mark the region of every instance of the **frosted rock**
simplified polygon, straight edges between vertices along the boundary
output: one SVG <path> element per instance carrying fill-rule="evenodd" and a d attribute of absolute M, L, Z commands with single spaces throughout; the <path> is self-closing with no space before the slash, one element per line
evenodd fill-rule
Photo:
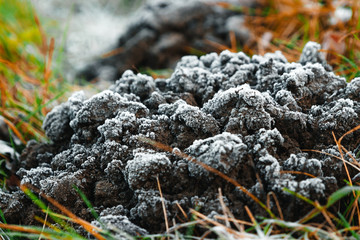
<path fill-rule="evenodd" d="M 300 154 L 294 155 L 296 154 L 291 154 L 289 158 L 284 162 L 283 166 L 284 170 L 286 170 L 302 172 L 311 174 L 315 176 L 321 176 L 323 175 L 322 168 L 322 162 L 317 159 L 308 159 L 306 155 Z"/>
<path fill-rule="evenodd" d="M 101 224 L 97 221 L 92 221 L 91 224 L 100 228 L 103 226 L 106 228 L 103 230 L 108 230 L 113 233 L 112 236 L 117 238 L 118 239 L 123 239 L 128 238 L 132 236 L 136 236 L 138 234 L 145 235 L 149 233 L 144 229 L 137 226 L 130 221 L 126 216 L 120 215 L 111 215 L 113 214 L 106 215 L 102 214 L 99 218 L 99 220 Z"/>
<path fill-rule="evenodd" d="M 185 147 L 189 146 L 191 142 L 197 138 L 204 138 L 215 135 L 219 132 L 218 122 L 210 115 L 203 112 L 198 107 L 194 107 L 187 104 L 183 100 L 179 100 L 173 104 L 167 104 L 159 106 L 159 113 L 165 114 L 170 117 L 170 128 L 171 132 L 177 140 L 179 147 Z"/>
<path fill-rule="evenodd" d="M 224 132 L 224 133 L 217 135 L 213 137 L 202 140 L 196 140 L 190 147 L 185 150 L 198 161 L 202 162 L 209 166 L 218 170 L 228 175 L 232 171 L 236 171 L 241 163 L 242 164 L 244 160 L 242 159 L 246 153 L 247 147 L 239 136 L 230 133 Z M 210 180 L 212 177 L 208 171 L 194 163 L 189 163 L 189 169 L 190 175 L 197 178 L 205 177 Z"/>
<path fill-rule="evenodd" d="M 319 106 L 312 106 L 310 113 L 310 121 L 317 122 L 317 126 L 321 131 L 325 131 L 330 130 L 345 133 L 346 130 L 350 130 L 352 128 L 349 126 L 355 126 L 357 121 L 359 121 L 359 117 L 356 111 L 360 107 L 354 105 L 358 105 L 358 103 L 354 102 L 350 99 L 338 99 L 338 100 L 325 105 Z"/>
<path fill-rule="evenodd" d="M 239 128 L 242 134 L 244 130 L 256 130 L 265 127 L 270 128 L 272 120 L 269 114 L 264 111 L 264 98 L 260 92 L 250 89 L 249 85 L 242 85 L 242 86 L 217 93 L 211 100 L 206 103 L 202 109 L 203 112 L 210 114 L 221 123 L 222 127 L 228 125 L 226 128 L 230 129 Z M 234 132 L 232 129 L 228 131 Z M 235 120 L 238 124 L 234 123 Z M 231 113 L 230 117 L 228 113 Z"/>
<path fill-rule="evenodd" d="M 29 170 L 26 170 L 22 168 L 17 172 L 17 176 L 18 174 L 20 178 L 21 176 L 21 180 L 20 184 L 30 184 L 38 188 L 40 187 L 40 181 L 49 177 L 53 175 L 53 172 L 51 168 L 45 167 L 36 167 L 38 168 L 33 168 Z"/>
<path fill-rule="evenodd" d="M 307 64 L 308 63 L 320 63 L 326 67 L 327 69 L 331 70 L 331 68 L 326 62 L 325 56 L 324 53 L 320 52 L 321 46 L 320 44 L 313 42 L 309 41 L 305 46 L 302 52 L 300 59 L 300 63 L 303 65 Z"/>
<path fill-rule="evenodd" d="M 108 90 L 105 91 L 100 93 L 85 101 L 82 107 L 77 113 L 75 118 L 70 122 L 70 126 L 74 129 L 86 124 L 91 124 L 100 123 L 105 121 L 105 119 L 109 118 L 115 115 L 119 109 L 120 102 L 125 100 L 118 94 Z"/>
<path fill-rule="evenodd" d="M 126 94 L 132 93 L 138 96 L 142 99 L 146 99 L 147 98 L 152 94 L 155 89 L 155 83 L 152 77 L 143 74 L 139 74 L 135 75 L 132 71 L 128 70 L 128 71 L 124 72 L 122 76 L 114 85 L 109 88 L 112 90 L 120 94 Z"/>
<path fill-rule="evenodd" d="M 46 117 L 43 123 L 43 130 L 44 128 L 46 134 L 52 141 L 57 142 L 65 140 L 72 136 L 72 130 L 69 125 L 70 119 L 70 108 L 69 103 L 64 103 L 60 105 L 55 107 L 54 108 Z"/>
<path fill-rule="evenodd" d="M 137 189 L 147 189 L 150 187 L 156 189 L 157 183 L 156 179 L 157 177 L 161 178 L 168 174 L 171 168 L 171 163 L 167 157 L 163 154 L 157 153 L 136 153 L 133 160 L 128 161 L 125 169 L 124 174 L 125 178 L 128 183 L 130 188 L 134 190 Z"/>

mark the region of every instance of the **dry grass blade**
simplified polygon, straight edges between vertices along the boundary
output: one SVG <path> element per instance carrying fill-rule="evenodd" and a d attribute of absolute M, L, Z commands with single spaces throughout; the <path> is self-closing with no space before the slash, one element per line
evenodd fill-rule
<path fill-rule="evenodd" d="M 333 232 L 337 232 L 337 228 L 336 227 L 331 220 L 326 210 L 326 208 L 322 207 L 318 202 L 317 200 L 315 203 L 317 208 L 320 209 L 322 214 L 329 225 L 331 227 L 332 231 Z"/>
<path fill-rule="evenodd" d="M 61 232 L 61 229 L 58 228 L 54 225 L 46 221 L 46 219 L 42 219 L 41 217 L 37 216 L 36 216 L 33 218 L 42 224 L 53 230 L 57 232 Z"/>
<path fill-rule="evenodd" d="M 34 234 L 42 234 L 47 237 L 51 237 L 51 235 L 47 233 L 43 233 L 42 231 L 34 229 L 27 227 L 25 227 L 17 225 L 5 224 L 0 222 L 0 228 L 3 229 L 13 230 L 13 231 L 29 233 Z"/>
<path fill-rule="evenodd" d="M 268 198 L 268 208 L 270 208 L 270 196 L 272 196 L 274 200 L 277 207 L 278 212 L 280 216 L 280 219 L 283 220 L 284 220 L 284 217 L 281 209 L 280 204 L 277 197 L 274 192 L 270 191 L 272 192 L 270 192 L 267 194 Z"/>
<path fill-rule="evenodd" d="M 360 168 L 354 164 L 350 162 L 345 159 L 343 159 L 340 157 L 336 156 L 332 154 L 317 150 L 306 149 L 302 149 L 302 151 L 310 151 L 319 153 L 327 155 L 335 158 L 341 161 L 343 161 L 347 163 L 349 165 L 353 167 L 357 170 L 360 171 Z M 343 147 L 342 145 L 341 147 Z"/>
<path fill-rule="evenodd" d="M 338 141 L 340 145 L 342 140 L 345 136 L 346 136 L 360 129 L 360 125 L 357 126 L 348 131 L 340 137 Z"/>
<path fill-rule="evenodd" d="M 221 204 L 224 216 L 225 217 L 221 217 L 222 220 L 225 220 L 227 228 L 228 227 L 230 227 L 230 222 L 233 222 L 236 227 L 237 227 L 238 231 L 243 232 L 244 230 L 245 229 L 241 226 L 239 224 L 236 220 L 235 218 L 229 209 L 225 204 L 223 200 L 221 189 L 219 187 L 219 200 Z M 219 216 L 215 216 L 216 219 L 220 219 Z M 234 220 L 236 221 L 233 221 Z"/>
<path fill-rule="evenodd" d="M 5 59 L 1 59 L 0 57 L 0 63 L 2 63 L 4 64 L 15 73 L 22 77 L 24 80 L 25 81 L 31 84 L 36 85 L 40 85 L 39 81 L 36 79 L 29 76 L 17 65 Z"/>
<path fill-rule="evenodd" d="M 158 176 L 156 178 L 159 191 L 161 199 L 161 200 L 163 211 L 165 221 L 166 231 L 168 235 L 169 233 L 169 225 L 168 221 L 167 212 L 164 199 L 163 196 L 160 183 Z M 169 237 L 168 238 L 169 240 Z"/>
<path fill-rule="evenodd" d="M 178 202 L 176 200 L 176 203 L 177 207 L 178 207 L 185 218 L 188 219 L 188 216 Z"/>
<path fill-rule="evenodd" d="M 343 162 L 345 169 L 350 185 L 350 186 L 354 185 L 352 183 L 352 180 L 349 173 L 344 157 L 341 144 L 340 143 L 336 138 L 334 132 L 332 132 L 333 137 L 335 142 L 337 146 Z M 354 191 L 354 195 L 355 197 L 355 193 Z"/>
<path fill-rule="evenodd" d="M 3 118 L 3 120 L 9 127 L 20 140 L 25 146 L 26 142 L 19 131 L 18 130 L 10 121 L 5 118 Z"/>
<path fill-rule="evenodd" d="M 44 222 L 43 223 L 42 232 L 39 237 L 38 240 L 42 239 L 42 234 L 44 231 L 45 227 L 47 224 L 48 212 L 49 208 L 47 206 L 47 209 Z"/>
<path fill-rule="evenodd" d="M 119 54 L 123 52 L 123 48 L 121 47 L 114 49 L 108 52 L 103 54 L 101 57 L 104 58 L 108 58 Z"/>
<path fill-rule="evenodd" d="M 233 218 L 228 218 L 230 222 L 233 222 L 235 224 L 240 224 L 248 226 L 253 226 L 253 224 L 247 221 L 243 220 L 241 220 Z M 224 220 L 225 220 L 225 217 L 221 216 L 215 216 L 215 219 Z M 241 230 L 242 231 L 244 231 L 243 227 Z"/>
<path fill-rule="evenodd" d="M 219 194 L 218 198 L 223 211 L 223 215 L 225 216 L 225 221 L 226 227 L 230 227 L 229 218 L 226 210 L 226 206 L 223 200 L 223 197 L 222 192 L 220 187 L 218 190 Z"/>
<path fill-rule="evenodd" d="M 199 222 L 203 224 L 210 223 L 213 225 L 224 229 L 229 233 L 239 238 L 242 238 L 246 236 L 247 235 L 238 232 L 221 224 L 216 221 L 213 220 L 197 211 L 193 209 L 190 209 L 190 212 L 200 218 L 204 220 L 204 222 Z"/>
<path fill-rule="evenodd" d="M 281 174 L 288 174 L 286 173 L 293 174 L 297 174 L 304 175 L 308 176 L 312 178 L 317 178 L 317 177 L 311 174 L 305 172 L 297 171 L 280 171 Z"/>

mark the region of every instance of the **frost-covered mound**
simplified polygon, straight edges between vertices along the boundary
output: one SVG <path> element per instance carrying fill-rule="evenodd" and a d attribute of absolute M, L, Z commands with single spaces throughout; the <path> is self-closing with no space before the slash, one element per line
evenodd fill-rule
<path fill-rule="evenodd" d="M 360 79 L 355 79 L 350 83 L 331 72 L 319 52 L 320 45 L 310 42 L 305 47 L 299 63 L 289 63 L 280 52 L 250 58 L 244 54 L 224 51 L 220 55 L 213 53 L 198 58 L 194 56 L 182 57 L 170 79 L 157 79 L 127 71 L 111 88 L 88 99 L 80 92 L 76 93 L 65 103 L 54 108 L 46 117 L 44 128 L 52 144 L 30 142 L 22 155 L 22 165 L 17 173 L 23 183 L 30 183 L 46 194 L 56 199 L 83 218 L 92 219 L 83 202 L 73 189 L 73 185 L 78 186 L 89 198 L 101 215 L 102 220 L 130 233 L 129 234 L 164 231 L 164 221 L 161 202 L 156 180 L 158 175 L 164 196 L 169 219 L 185 220 L 178 205 L 186 211 L 195 207 L 205 214 L 222 213 L 218 198 L 218 188 L 222 189 L 224 201 L 238 219 L 246 217 L 244 205 L 249 206 L 253 213 L 266 216 L 265 212 L 244 193 L 219 177 L 184 159 L 178 157 L 172 153 L 161 151 L 141 140 L 145 137 L 178 149 L 234 179 L 265 203 L 269 192 L 276 193 L 286 220 L 297 220 L 313 208 L 302 201 L 283 191 L 284 186 L 309 198 L 323 202 L 334 191 L 343 185 L 346 177 L 342 162 L 330 155 L 302 151 L 302 149 L 313 149 L 339 156 L 332 132 L 338 137 L 359 124 L 360 104 Z M 19 190 L 11 193 L 0 192 L 0 206 L 9 222 L 30 223 L 35 209 Z M 350 150 L 355 149 L 360 134 L 356 132 L 343 139 L 342 143 Z M 276 205 L 270 197 L 270 207 L 277 214 Z M 294 173 L 294 171 L 309 173 L 315 177 Z"/>

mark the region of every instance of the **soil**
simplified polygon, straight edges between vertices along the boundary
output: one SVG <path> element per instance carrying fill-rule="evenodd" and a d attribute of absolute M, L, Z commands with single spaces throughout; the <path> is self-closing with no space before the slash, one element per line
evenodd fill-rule
<path fill-rule="evenodd" d="M 331 132 L 338 138 L 359 124 L 360 108 L 360 77 L 348 82 L 333 73 L 319 51 L 320 45 L 310 41 L 305 47 L 298 63 L 289 63 L 280 52 L 250 57 L 241 52 L 233 53 L 224 50 L 221 54 L 211 53 L 201 57 L 189 56 L 182 57 L 169 79 L 157 79 L 128 70 L 108 89 L 86 100 L 83 92 L 76 92 L 64 103 L 54 108 L 46 117 L 43 126 L 51 143 L 41 143 L 30 141 L 21 156 L 20 168 L 16 173 L 22 184 L 31 184 L 45 194 L 54 198 L 79 216 L 90 221 L 94 220 L 89 210 L 74 189 L 73 184 L 84 192 L 100 214 L 101 220 L 131 234 L 159 233 L 165 231 L 165 223 L 160 195 L 157 184 L 157 176 L 160 182 L 169 220 L 186 221 L 178 205 L 188 214 L 191 207 L 211 217 L 222 213 L 218 189 L 222 189 L 223 199 L 236 218 L 246 219 L 245 205 L 249 207 L 254 215 L 268 216 L 266 212 L 241 190 L 216 175 L 189 161 L 180 157 L 175 153 L 181 151 L 234 179 L 263 202 L 267 201 L 268 194 L 272 192 L 276 195 L 286 220 L 297 220 L 311 210 L 311 206 L 283 190 L 284 187 L 324 204 L 331 193 L 343 186 L 347 178 L 342 161 L 328 155 L 304 150 L 312 149 L 340 156 Z M 0 190 L 0 207 L 9 223 L 35 224 L 34 215 L 41 213 L 22 192 L 15 188 L 9 190 Z M 343 139 L 342 144 L 355 156 L 359 132 L 354 132 Z M 173 152 L 163 151 L 143 139 L 149 139 L 173 147 Z M 270 198 L 269 206 L 275 214 L 279 214 L 274 199 Z M 287 171 L 298 171 L 314 175 L 295 174 Z M 349 169 L 352 177 L 357 171 Z"/>

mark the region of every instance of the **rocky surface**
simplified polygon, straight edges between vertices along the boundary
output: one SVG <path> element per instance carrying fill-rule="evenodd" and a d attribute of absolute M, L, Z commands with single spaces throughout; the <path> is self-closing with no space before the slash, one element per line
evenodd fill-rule
<path fill-rule="evenodd" d="M 230 46 L 229 32 L 234 32 L 238 44 L 243 44 L 250 38 L 250 33 L 244 25 L 244 19 L 240 11 L 228 10 L 220 5 L 217 0 L 189 0 L 179 1 L 175 0 L 171 1 L 165 0 L 152 0 L 145 2 L 141 8 L 133 14 L 134 18 L 130 21 L 126 28 L 120 36 L 117 43 L 113 48 L 114 52 L 108 56 L 97 60 L 79 72 L 79 76 L 89 80 L 97 78 L 103 79 L 105 75 L 108 80 L 115 80 L 121 77 L 122 73 L 128 69 L 132 69 L 137 71 L 141 68 L 149 67 L 153 69 L 170 68 L 174 68 L 178 60 L 183 56 L 192 52 L 209 52 L 220 51 L 216 44 L 221 45 Z M 254 1 L 248 0 L 227 0 L 220 3 L 225 4 L 231 4 L 239 9 L 254 5 Z"/>
<path fill-rule="evenodd" d="M 21 157 L 21 167 L 17 172 L 22 184 L 29 183 L 66 206 L 79 216 L 91 220 L 91 214 L 73 188 L 74 184 L 85 193 L 100 214 L 100 219 L 130 234 L 157 233 L 165 229 L 162 205 L 156 179 L 160 181 L 167 213 L 169 219 L 185 219 L 178 206 L 187 211 L 192 207 L 205 214 L 222 213 L 218 198 L 218 188 L 222 189 L 224 201 L 238 219 L 246 217 L 243 206 L 248 205 L 254 214 L 266 216 L 265 212 L 243 192 L 218 176 L 171 152 L 165 152 L 147 143 L 144 137 L 172 147 L 189 155 L 234 179 L 265 203 L 268 192 L 276 193 L 286 220 L 296 220 L 313 208 L 283 190 L 284 186 L 322 204 L 332 192 L 344 185 L 343 179 L 347 178 L 341 161 L 328 155 L 305 151 L 301 149 L 313 149 L 339 156 L 332 134 L 338 137 L 359 124 L 360 104 L 360 79 L 355 79 L 348 83 L 330 71 L 315 43 L 308 43 L 305 47 L 299 63 L 289 63 L 280 52 L 250 57 L 242 53 L 223 52 L 219 54 L 213 53 L 201 57 L 189 56 L 182 57 L 170 79 L 157 79 L 127 71 L 110 88 L 88 99 L 80 92 L 75 93 L 68 101 L 54 108 L 46 117 L 43 126 L 52 143 L 29 142 Z M 9 222 L 28 224 L 37 210 L 20 191 L 8 191 L 0 190 L 0 206 Z M 342 142 L 350 151 L 357 148 L 358 131 L 344 138 Z M 312 174 L 314 178 L 301 174 L 295 174 L 283 171 L 298 171 Z M 277 214 L 275 202 L 270 200 L 271 209 Z M 350 175 L 356 175 L 351 168 Z"/>

